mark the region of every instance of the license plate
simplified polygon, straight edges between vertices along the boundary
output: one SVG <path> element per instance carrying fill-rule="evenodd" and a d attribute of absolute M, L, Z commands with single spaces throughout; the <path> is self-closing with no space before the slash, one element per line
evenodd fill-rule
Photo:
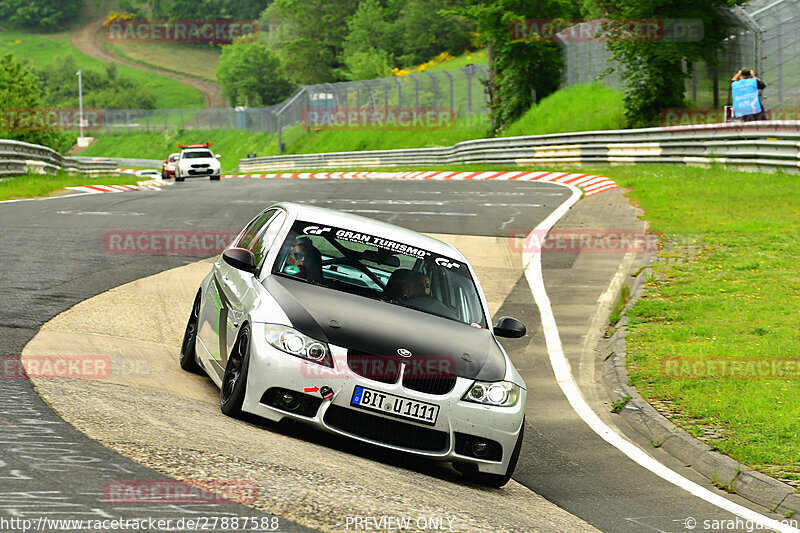
<path fill-rule="evenodd" d="M 351 405 L 385 414 L 391 416 L 408 419 L 424 424 L 435 425 L 438 416 L 439 406 L 393 395 L 388 393 L 365 388 L 361 386 L 356 386 L 351 401 Z"/>

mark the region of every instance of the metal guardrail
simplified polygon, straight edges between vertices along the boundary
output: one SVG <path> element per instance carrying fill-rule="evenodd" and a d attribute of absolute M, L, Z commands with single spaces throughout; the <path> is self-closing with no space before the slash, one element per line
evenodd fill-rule
<path fill-rule="evenodd" d="M 574 164 L 579 165 L 629 163 L 656 163 L 698 165 L 723 164 L 746 170 L 783 171 L 800 174 L 800 121 L 765 121 L 746 123 L 732 123 L 623 130 L 615 130 L 483 139 L 464 141 L 449 147 L 291 155 L 243 159 L 239 160 L 239 171 L 247 173 L 301 170 L 361 168 L 366 169 L 387 167 L 465 164 L 483 164 L 528 166 L 538 164 Z"/>
<path fill-rule="evenodd" d="M 21 175 L 29 172 L 55 174 L 60 170 L 72 173 L 80 173 L 90 175 L 101 175 L 114 174 L 118 166 L 116 161 L 110 160 L 97 161 L 86 158 L 79 158 L 65 157 L 48 147 L 12 140 L 0 140 L 0 176 L 8 176 Z"/>
<path fill-rule="evenodd" d="M 83 163 L 89 164 L 93 162 L 97 163 L 99 159 L 103 159 L 115 165 L 115 168 L 124 167 L 129 168 L 131 167 L 143 169 L 161 169 L 163 161 L 156 159 L 123 158 L 94 158 L 77 156 L 71 159 L 77 160 Z"/>

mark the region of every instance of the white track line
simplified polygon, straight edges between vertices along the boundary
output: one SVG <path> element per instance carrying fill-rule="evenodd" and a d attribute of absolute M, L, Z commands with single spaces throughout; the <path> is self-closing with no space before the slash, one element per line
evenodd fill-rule
<path fill-rule="evenodd" d="M 704 500 L 709 503 L 762 527 L 788 533 L 798 533 L 800 530 L 735 503 L 682 476 L 659 462 L 641 449 L 614 431 L 599 418 L 584 399 L 577 384 L 572 376 L 569 363 L 564 353 L 555 319 L 542 277 L 541 254 L 537 253 L 523 253 L 523 262 L 526 278 L 541 315 L 542 325 L 549 357 L 557 382 L 573 409 L 590 428 L 607 442 L 618 449 L 636 463 L 669 482 Z M 565 184 L 559 184 L 572 190 L 572 196 L 556 209 L 529 234 L 529 238 L 549 231 L 555 224 L 581 197 L 581 191 L 576 187 Z"/>

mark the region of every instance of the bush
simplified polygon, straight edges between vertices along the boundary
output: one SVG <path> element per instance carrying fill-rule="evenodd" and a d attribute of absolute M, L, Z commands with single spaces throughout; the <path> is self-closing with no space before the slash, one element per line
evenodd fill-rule
<path fill-rule="evenodd" d="M 20 122 L 19 115 L 14 114 L 13 110 L 26 110 L 42 108 L 40 80 L 10 53 L 0 59 L 0 101 L 3 107 L 3 112 L 0 116 L 0 138 L 26 142 L 48 146 L 62 152 L 68 149 L 72 144 L 72 139 L 70 134 L 52 129 L 43 129 L 42 125 L 32 130 L 29 125 Z"/>
<path fill-rule="evenodd" d="M 118 75 L 116 63 L 108 63 L 104 71 L 81 69 L 83 89 L 84 106 L 108 109 L 155 109 L 157 96 L 145 87 L 127 78 Z M 41 69 L 38 74 L 42 80 L 45 91 L 45 100 L 48 105 L 63 107 L 77 107 L 79 102 L 76 74 L 78 70 L 74 57 L 68 56 L 58 64 Z"/>

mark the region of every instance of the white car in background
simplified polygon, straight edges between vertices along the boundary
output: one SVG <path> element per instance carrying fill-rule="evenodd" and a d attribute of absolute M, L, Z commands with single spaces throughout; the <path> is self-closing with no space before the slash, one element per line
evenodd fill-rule
<path fill-rule="evenodd" d="M 161 173 L 156 170 L 152 169 L 144 169 L 142 170 L 138 170 L 134 173 L 137 177 L 154 179 L 161 179 Z"/>
<path fill-rule="evenodd" d="M 200 177 L 209 176 L 210 180 L 215 181 L 220 179 L 220 170 L 221 166 L 219 161 L 220 155 L 214 155 L 210 148 L 212 142 L 202 144 L 178 145 L 182 150 L 175 164 L 175 181 L 179 182 L 183 181 L 188 177 Z"/>

